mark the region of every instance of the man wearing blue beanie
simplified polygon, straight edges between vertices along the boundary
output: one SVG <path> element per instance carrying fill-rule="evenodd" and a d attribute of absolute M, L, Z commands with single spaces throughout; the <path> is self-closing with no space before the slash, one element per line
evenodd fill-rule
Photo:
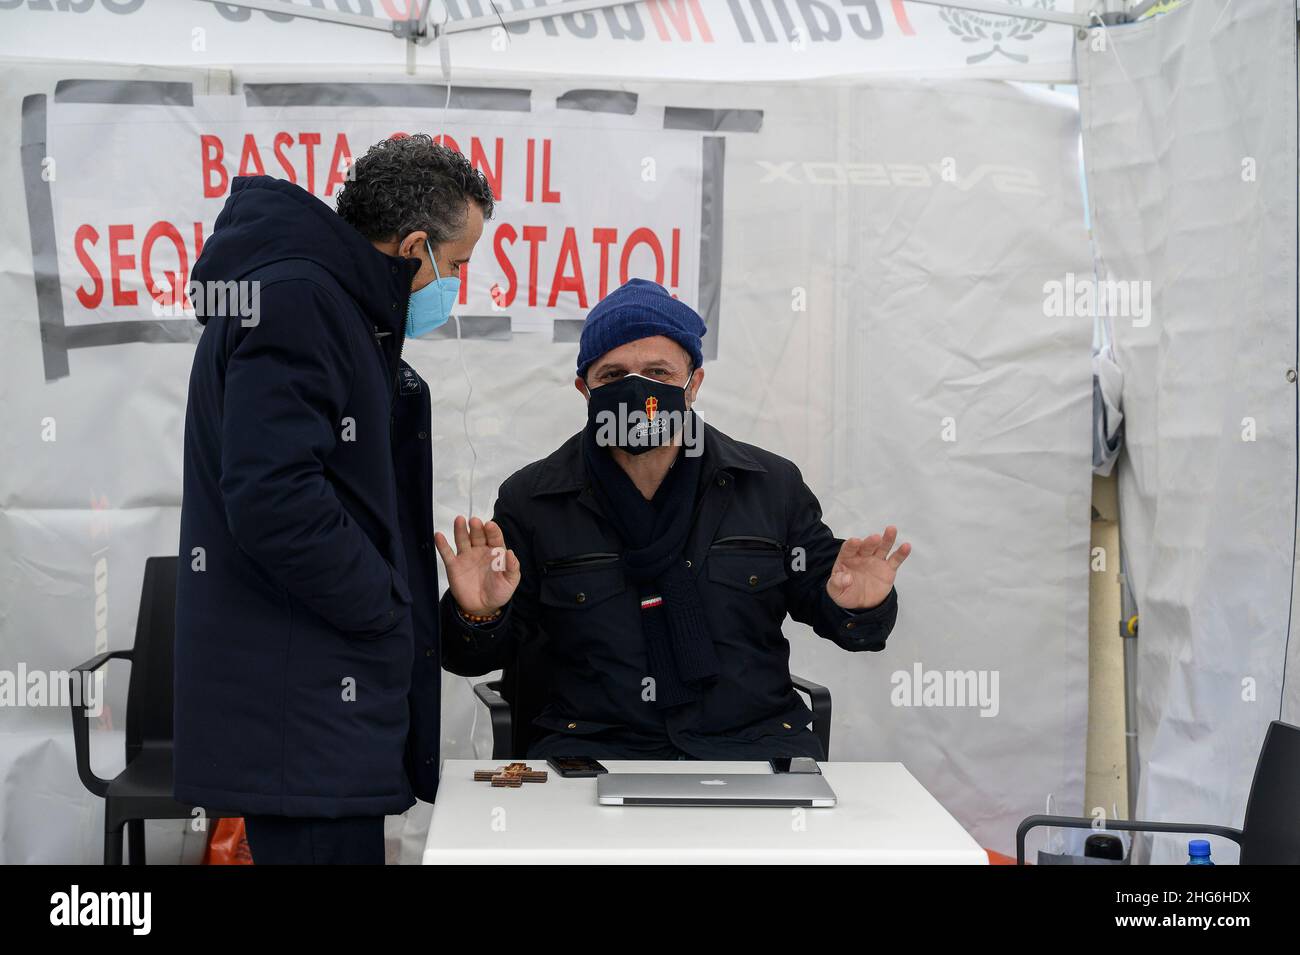
<path fill-rule="evenodd" d="M 699 314 L 654 282 L 632 278 L 591 309 L 581 335 L 575 386 L 587 401 L 587 425 L 547 458 L 524 467 L 502 483 L 492 520 L 455 518 L 455 547 L 440 533 L 434 537 L 450 581 L 442 602 L 443 666 L 467 677 L 505 668 L 517 714 L 536 714 L 530 725 L 515 727 L 516 756 L 657 759 L 767 759 L 791 755 L 827 759 L 808 709 L 793 687 L 781 625 L 788 614 L 848 651 L 882 650 L 897 616 L 895 575 L 911 549 L 890 526 L 865 538 L 837 539 L 821 520 L 821 508 L 793 462 L 733 439 L 697 418 L 692 408 L 704 378 L 701 340 L 707 329 Z"/>
<path fill-rule="evenodd" d="M 584 324 L 577 363 L 577 375 L 582 378 L 594 360 L 620 346 L 634 341 L 660 336 L 669 338 L 686 351 L 692 368 L 699 369 L 703 362 L 701 339 L 707 330 L 702 319 L 691 307 L 673 297 L 661 285 L 639 278 L 632 278 L 602 300 L 590 311 Z"/>

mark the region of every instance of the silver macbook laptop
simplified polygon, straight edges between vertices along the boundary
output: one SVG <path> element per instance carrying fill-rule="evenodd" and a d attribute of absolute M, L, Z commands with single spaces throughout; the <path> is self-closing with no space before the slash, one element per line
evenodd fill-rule
<path fill-rule="evenodd" d="M 609 773 L 598 777 L 597 788 L 598 803 L 604 805 L 813 807 L 834 807 L 837 798 L 823 776 L 818 773 L 745 774 Z"/>

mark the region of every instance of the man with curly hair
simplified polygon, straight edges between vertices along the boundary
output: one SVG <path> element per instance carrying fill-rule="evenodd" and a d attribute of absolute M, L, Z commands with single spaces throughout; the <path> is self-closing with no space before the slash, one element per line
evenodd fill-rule
<path fill-rule="evenodd" d="M 459 276 L 493 211 L 494 197 L 484 176 L 463 155 L 422 134 L 379 142 L 355 163 L 333 209 L 295 184 L 264 176 L 238 177 L 194 268 L 190 289 L 203 329 L 194 357 L 185 422 L 184 475 L 176 607 L 174 788 L 177 800 L 210 812 L 243 813 L 254 862 L 383 862 L 383 819 L 435 795 L 438 769 L 439 655 L 436 564 L 433 549 L 429 388 L 401 358 L 405 339 L 428 335 L 446 321 L 459 291 Z"/>

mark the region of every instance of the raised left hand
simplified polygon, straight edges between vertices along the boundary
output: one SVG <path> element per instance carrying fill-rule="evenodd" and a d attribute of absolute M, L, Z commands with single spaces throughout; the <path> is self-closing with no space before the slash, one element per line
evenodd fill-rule
<path fill-rule="evenodd" d="M 883 535 L 874 534 L 866 538 L 849 538 L 844 542 L 827 581 L 827 593 L 838 606 L 849 610 L 870 609 L 885 600 L 894 584 L 897 571 L 911 552 L 911 543 L 904 542 L 890 554 L 898 534 L 896 526 L 888 525 Z"/>

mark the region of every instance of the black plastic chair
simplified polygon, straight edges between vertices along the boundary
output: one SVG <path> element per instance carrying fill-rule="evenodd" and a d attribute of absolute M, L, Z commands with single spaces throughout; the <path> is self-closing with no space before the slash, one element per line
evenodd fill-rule
<path fill-rule="evenodd" d="M 490 716 L 493 740 L 492 758 L 497 761 L 524 757 L 530 745 L 546 731 L 534 726 L 532 721 L 541 711 L 545 703 L 548 685 L 543 649 L 540 643 L 520 652 L 515 666 L 503 669 L 501 679 L 474 684 L 474 693 L 487 708 Z M 813 715 L 812 729 L 821 742 L 823 750 L 829 760 L 832 704 L 830 691 L 826 687 L 792 675 L 792 683 L 796 689 L 808 696 Z M 522 684 L 518 677 L 520 670 L 526 670 L 530 675 L 529 680 Z"/>
<path fill-rule="evenodd" d="M 134 649 L 105 652 L 72 669 L 84 692 L 86 679 L 110 660 L 120 659 L 132 662 L 128 691 L 125 731 L 126 766 L 118 776 L 109 781 L 96 776 L 90 768 L 89 715 L 85 706 L 86 694 L 82 691 L 79 704 L 74 693 L 71 707 L 77 768 L 81 780 L 90 792 L 105 799 L 104 865 L 120 865 L 123 861 L 123 828 L 128 834 L 130 864 L 143 865 L 146 860 L 144 821 L 148 819 L 191 819 L 194 808 L 173 800 L 173 658 L 175 623 L 175 595 L 178 561 L 177 557 L 151 557 L 146 561 Z M 208 820 L 237 814 L 206 811 Z"/>
<path fill-rule="evenodd" d="M 1257 764 L 1241 829 L 1214 825 L 1154 822 L 1135 820 L 1106 820 L 1106 828 L 1112 830 L 1219 835 L 1240 845 L 1239 864 L 1300 864 L 1300 728 L 1280 721 L 1273 721 L 1268 727 Z M 1017 865 L 1024 865 L 1025 837 L 1031 829 L 1041 826 L 1088 828 L 1095 824 L 1091 818 L 1036 815 L 1023 819 L 1017 830 Z"/>

